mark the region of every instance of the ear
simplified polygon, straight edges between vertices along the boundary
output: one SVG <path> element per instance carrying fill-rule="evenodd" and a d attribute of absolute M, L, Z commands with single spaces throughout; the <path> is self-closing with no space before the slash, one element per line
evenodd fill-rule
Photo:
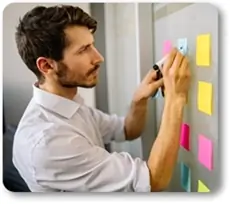
<path fill-rule="evenodd" d="M 37 67 L 41 73 L 45 76 L 46 75 L 51 71 L 53 71 L 54 67 L 54 63 L 53 60 L 52 60 L 48 58 L 43 57 L 39 57 L 36 61 L 36 62 Z"/>

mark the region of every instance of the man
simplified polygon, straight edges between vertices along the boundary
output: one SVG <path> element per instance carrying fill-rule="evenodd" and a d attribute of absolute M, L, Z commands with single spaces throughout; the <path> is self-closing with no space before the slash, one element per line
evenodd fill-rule
<path fill-rule="evenodd" d="M 70 191 L 83 192 L 140 192 L 161 191 L 165 189 L 169 183 L 178 154 L 180 128 L 189 87 L 190 75 L 188 60 L 175 49 L 172 50 L 163 68 L 163 79 L 157 80 L 155 71 L 151 70 L 143 80 L 135 92 L 131 104 L 130 110 L 125 118 L 120 118 L 115 115 L 108 115 L 85 105 L 83 100 L 78 93 L 77 87 L 93 88 L 97 83 L 99 68 L 103 58 L 94 46 L 93 34 L 97 25 L 96 21 L 79 8 L 70 6 L 48 7 L 39 6 L 31 10 L 21 19 L 16 31 L 16 42 L 20 56 L 29 69 L 37 76 L 38 80 L 33 86 L 33 96 L 19 124 L 15 135 L 13 151 L 13 161 L 20 174 L 32 192 Z M 139 158 L 132 158 L 127 152 L 117 153 L 110 153 L 105 150 L 104 144 L 113 141 L 133 140 L 140 136 L 146 123 L 147 104 L 148 99 L 158 88 L 163 86 L 165 90 L 165 102 L 160 129 L 147 161 L 143 161 Z"/>

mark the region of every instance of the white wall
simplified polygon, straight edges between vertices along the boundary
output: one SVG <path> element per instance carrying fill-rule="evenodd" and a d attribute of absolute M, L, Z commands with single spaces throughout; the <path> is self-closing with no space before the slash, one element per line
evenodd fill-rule
<path fill-rule="evenodd" d="M 140 81 L 140 74 L 138 33 L 138 27 L 137 8 L 135 3 L 114 3 L 112 4 L 105 4 L 105 15 L 106 57 L 105 61 L 107 70 L 108 91 L 108 95 L 109 111 L 112 113 L 116 113 L 120 115 L 124 115 L 128 112 L 133 95 Z M 142 157 L 141 139 L 138 139 L 132 142 L 127 142 L 119 144 L 115 143 L 112 144 L 112 151 L 126 151 L 130 152 L 132 156 L 137 157 Z"/>
<path fill-rule="evenodd" d="M 17 125 L 28 103 L 32 96 L 32 85 L 36 79 L 32 72 L 25 66 L 17 52 L 15 40 L 14 35 L 16 26 L 20 17 L 33 7 L 39 4 L 33 3 L 14 3 L 8 5 L 5 9 L 3 13 L 3 94 L 4 106 L 5 110 L 6 122 L 9 124 Z M 89 105 L 95 107 L 95 89 L 80 89 L 79 91 L 85 99 L 85 102 Z M 89 13 L 90 11 L 89 3 L 79 3 L 70 5 L 77 5 Z M 57 4 L 52 3 L 52 4 L 45 3 L 40 5 L 44 5 L 48 6 Z"/>

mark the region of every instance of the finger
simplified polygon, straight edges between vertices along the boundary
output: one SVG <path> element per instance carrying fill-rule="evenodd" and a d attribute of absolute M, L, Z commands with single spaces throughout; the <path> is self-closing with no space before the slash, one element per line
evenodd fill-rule
<path fill-rule="evenodd" d="M 182 53 L 178 51 L 174 60 L 172 67 L 173 70 L 180 69 L 181 68 L 181 64 L 184 58 L 185 57 L 181 54 Z"/>
<path fill-rule="evenodd" d="M 184 57 L 181 64 L 180 69 L 180 73 L 186 74 L 184 73 L 189 74 L 190 74 L 190 71 L 188 67 L 188 58 L 186 57 Z"/>
<path fill-rule="evenodd" d="M 162 78 L 158 80 L 151 84 L 155 87 L 153 88 L 156 88 L 157 89 L 163 86 L 164 84 L 163 78 Z"/>
<path fill-rule="evenodd" d="M 156 79 L 157 75 L 156 71 L 152 69 L 151 69 L 144 78 L 143 81 L 143 83 L 149 83 L 155 80 L 153 79 Z"/>
<path fill-rule="evenodd" d="M 169 55 L 166 61 L 163 66 L 163 71 L 167 73 L 171 67 L 175 58 L 177 53 L 177 49 L 175 48 L 173 49 L 172 50 Z"/>

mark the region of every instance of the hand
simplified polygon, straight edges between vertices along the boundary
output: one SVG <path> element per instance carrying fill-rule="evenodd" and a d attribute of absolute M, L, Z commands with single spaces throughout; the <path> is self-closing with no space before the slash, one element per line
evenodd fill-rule
<path fill-rule="evenodd" d="M 169 56 L 164 64 L 162 71 L 164 83 L 165 95 L 166 98 L 170 98 L 170 100 L 177 99 L 181 99 L 185 104 L 187 101 L 188 93 L 190 84 L 191 72 L 190 74 L 189 63 L 188 58 L 184 56 L 175 48 L 170 52 Z"/>
<path fill-rule="evenodd" d="M 157 90 L 159 87 L 163 86 L 163 80 L 162 78 L 158 80 L 156 79 L 157 77 L 156 71 L 152 69 L 147 73 L 147 74 L 138 87 L 134 95 L 134 101 L 139 101 L 144 99 L 145 100 L 152 96 Z"/>

